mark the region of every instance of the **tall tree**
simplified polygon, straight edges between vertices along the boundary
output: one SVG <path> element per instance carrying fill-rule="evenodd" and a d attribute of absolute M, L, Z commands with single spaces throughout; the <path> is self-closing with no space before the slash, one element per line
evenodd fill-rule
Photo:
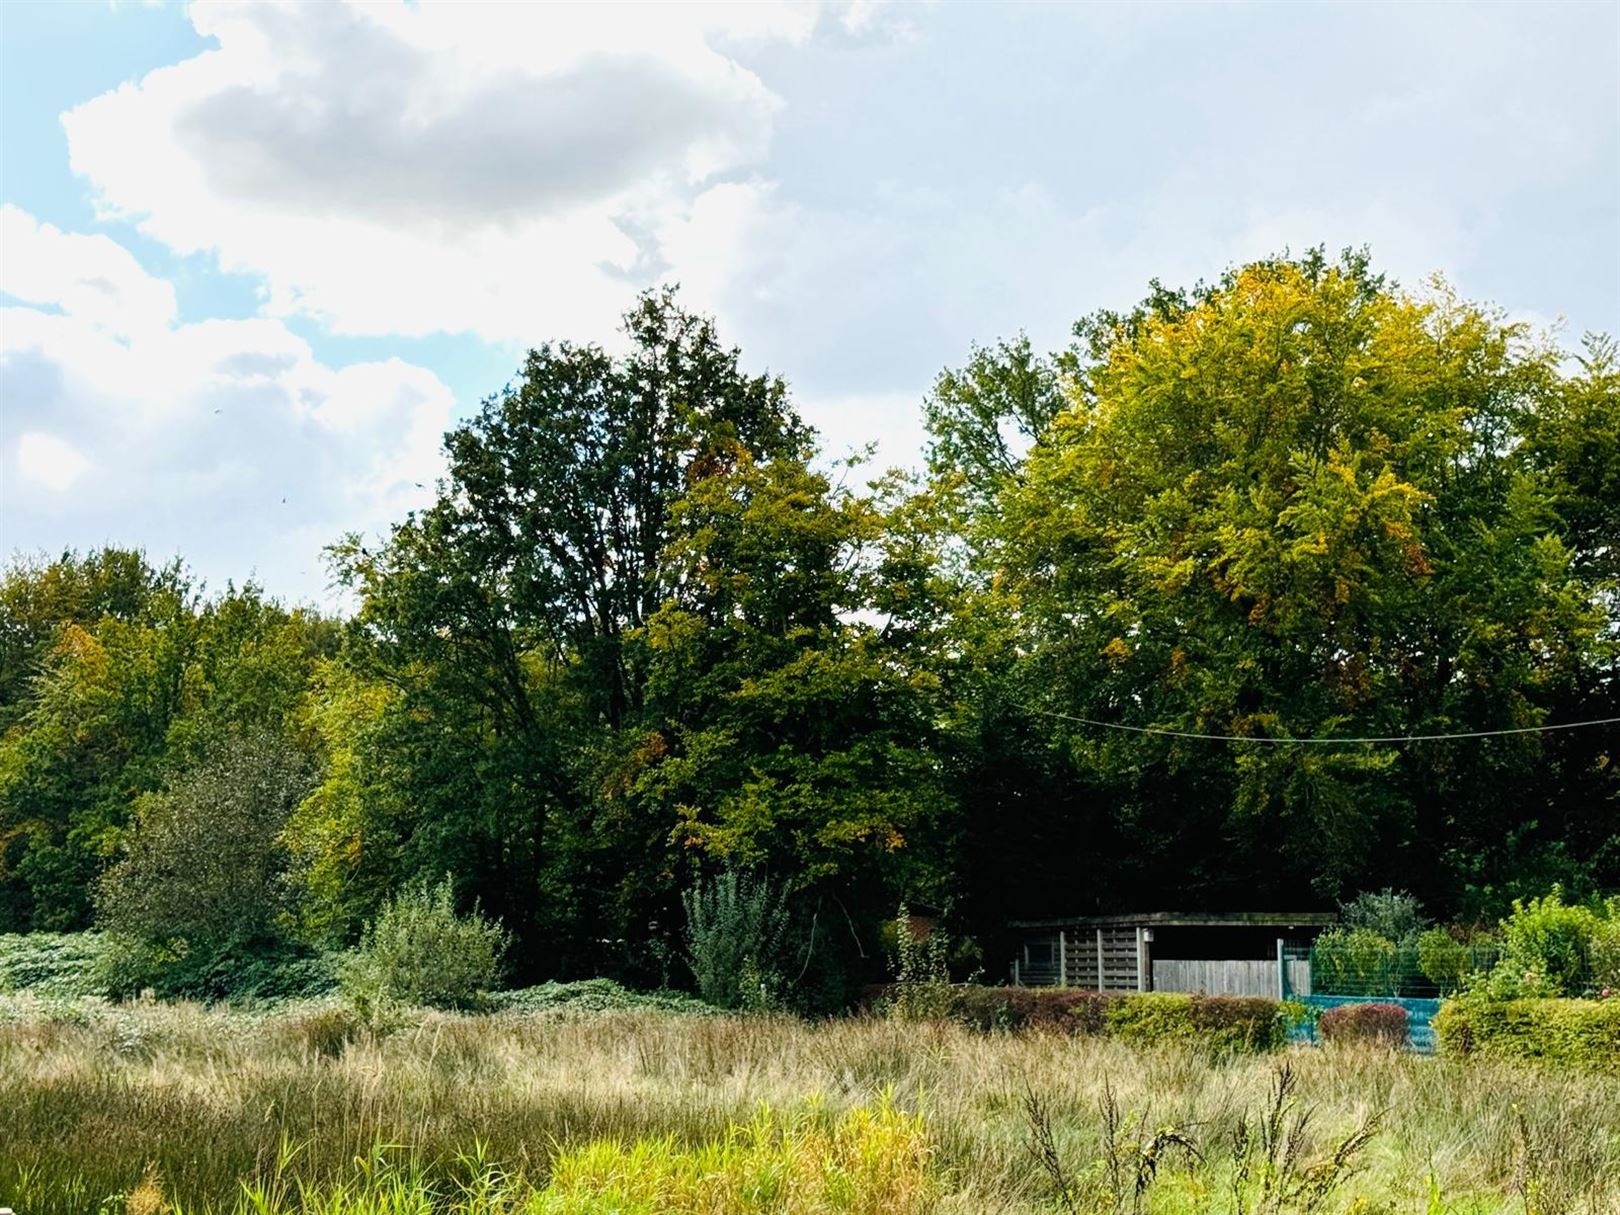
<path fill-rule="evenodd" d="M 589 873 L 549 879 L 547 837 L 554 824 L 577 838 L 591 835 L 604 768 L 613 766 L 619 728 L 642 708 L 647 671 L 625 637 L 645 624 L 672 590 L 663 556 L 671 537 L 670 508 L 693 481 L 741 451 L 765 458 L 799 453 L 809 438 L 778 378 L 743 373 L 737 351 L 721 345 L 710 322 L 686 313 L 669 290 L 645 294 L 625 317 L 626 351 L 618 356 L 595 346 L 547 345 L 530 352 L 520 382 L 486 401 L 478 416 L 446 437 L 449 473 L 435 505 L 399 525 L 378 552 L 351 541 L 338 549 L 339 567 L 362 595 L 353 653 L 401 691 L 411 709 L 465 737 L 470 730 L 479 762 L 453 770 L 440 763 L 417 766 L 422 807 L 502 806 L 475 829 L 486 866 L 470 879 L 532 949 L 559 901 L 575 901 L 580 915 L 599 915 Z M 497 785 L 472 795 L 459 785 L 481 773 Z"/>
<path fill-rule="evenodd" d="M 1416 297 L 1389 287 L 1355 254 L 1334 265 L 1319 255 L 1250 265 L 1190 294 L 1156 289 L 1137 311 L 1086 321 L 1064 363 L 1067 401 L 975 537 L 988 608 L 1016 621 L 1019 658 L 1035 671 L 1028 712 L 1069 714 L 1133 727 L 1271 740 L 1518 727 L 1552 721 L 1602 655 L 1603 601 L 1560 530 L 1555 489 L 1526 459 L 1521 436 L 1568 393 L 1555 347 L 1493 311 L 1461 301 L 1441 284 Z M 1195 901 L 1325 896 L 1379 872 L 1461 899 L 1461 886 L 1491 879 L 1468 868 L 1507 833 L 1535 818 L 1523 803 L 1546 773 L 1545 741 L 1532 735 L 1470 744 L 1311 746 L 1229 743 L 1119 732 L 1048 717 L 1049 733 L 1114 807 L 1121 875 L 1137 892 L 1174 891 Z"/>

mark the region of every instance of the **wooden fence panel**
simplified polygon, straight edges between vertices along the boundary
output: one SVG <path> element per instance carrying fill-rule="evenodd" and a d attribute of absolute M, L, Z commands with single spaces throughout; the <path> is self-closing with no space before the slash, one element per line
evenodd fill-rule
<path fill-rule="evenodd" d="M 1154 990 L 1158 991 L 1195 992 L 1213 995 L 1265 996 L 1278 997 L 1278 967 L 1275 960 L 1167 960 L 1155 959 L 1152 964 Z"/>

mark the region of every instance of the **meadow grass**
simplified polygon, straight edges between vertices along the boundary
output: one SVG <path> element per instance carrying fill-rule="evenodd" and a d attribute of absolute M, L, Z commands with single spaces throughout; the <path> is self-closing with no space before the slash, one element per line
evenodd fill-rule
<path fill-rule="evenodd" d="M 0 1002 L 0 1198 L 23 1215 L 310 1212 L 314 1215 L 503 1215 L 674 1215 L 734 1212 L 1030 1215 L 1036 1212 L 1265 1212 L 1610 1215 L 1620 1207 L 1620 1078 L 1348 1048 L 1292 1048 L 1278 1055 L 1215 1059 L 1187 1046 L 1152 1049 L 1053 1034 L 982 1034 L 949 1024 L 682 1015 L 659 1012 L 412 1014 L 388 1034 L 373 1033 L 335 1004 L 252 1011 L 175 1004 L 51 1003 L 6 996 Z M 1313 1208 L 1305 1183 L 1358 1133 L 1364 1136 Z M 1279 1109 L 1276 1085 L 1285 1064 L 1291 1087 Z"/>

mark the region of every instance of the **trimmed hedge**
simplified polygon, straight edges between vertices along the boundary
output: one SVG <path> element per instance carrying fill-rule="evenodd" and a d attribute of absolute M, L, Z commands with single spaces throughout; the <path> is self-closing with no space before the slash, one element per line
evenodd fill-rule
<path fill-rule="evenodd" d="M 1554 998 L 1499 1000 L 1466 997 L 1447 1001 L 1433 1023 L 1441 1052 L 1447 1055 L 1545 1063 L 1563 1067 L 1620 1074 L 1620 999 L 1595 1000 Z"/>
<path fill-rule="evenodd" d="M 947 1017 L 979 1030 L 1035 1031 L 1110 1037 L 1144 1046 L 1174 1041 L 1206 1047 L 1217 1053 L 1265 1052 L 1281 1046 L 1286 1038 L 1287 1017 L 1283 1004 L 1273 999 L 1172 993 L 1108 994 L 1060 988 L 994 987 L 964 985 L 951 988 Z M 883 991 L 870 992 L 869 1005 L 881 1008 Z"/>
<path fill-rule="evenodd" d="M 1408 1042 L 1408 1015 L 1406 1009 L 1396 1004 L 1377 1002 L 1345 1005 L 1325 1010 L 1318 1022 L 1318 1031 L 1324 1040 L 1338 1044 L 1361 1044 L 1400 1048 Z"/>

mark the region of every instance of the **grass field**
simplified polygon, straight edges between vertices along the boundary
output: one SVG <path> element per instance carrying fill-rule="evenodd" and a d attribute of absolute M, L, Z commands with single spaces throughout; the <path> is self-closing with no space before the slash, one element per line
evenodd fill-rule
<path fill-rule="evenodd" d="M 257 1013 L 181 1005 L 46 1004 L 11 996 L 0 1001 L 0 1202 L 25 1215 L 164 1212 L 535 1213 L 912 1212 L 1214 1212 L 1615 1213 L 1620 1202 L 1620 1080 L 1374 1052 L 1297 1048 L 1279 1055 L 1214 1061 L 1184 1050 L 1134 1050 L 1114 1042 L 1043 1035 L 981 1035 L 954 1026 L 859 1019 L 825 1022 L 633 1012 L 415 1015 L 386 1036 L 371 1035 L 335 1006 L 310 1005 Z M 1278 1108 L 1275 1089 L 1286 1064 L 1295 1089 Z M 1347 1168 L 1321 1167 L 1344 1147 Z"/>

